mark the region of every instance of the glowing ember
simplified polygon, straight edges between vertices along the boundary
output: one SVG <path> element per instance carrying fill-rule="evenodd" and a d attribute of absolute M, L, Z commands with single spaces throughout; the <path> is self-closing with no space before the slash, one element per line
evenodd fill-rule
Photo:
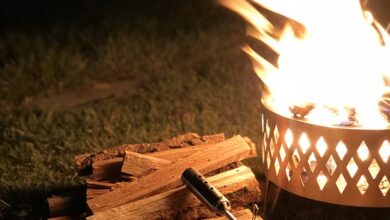
<path fill-rule="evenodd" d="M 363 126 L 369 128 L 379 128 L 388 127 L 390 120 L 390 66 L 386 60 L 390 55 L 390 37 L 384 29 L 373 17 L 369 11 L 362 9 L 359 0 L 324 0 L 320 1 L 304 0 L 254 0 L 250 3 L 246 0 L 220 0 L 221 4 L 237 12 L 252 24 L 248 34 L 252 37 L 264 42 L 279 55 L 277 64 L 273 65 L 258 54 L 249 45 L 242 48 L 252 57 L 255 71 L 265 84 L 270 95 L 268 102 L 278 113 L 288 116 L 304 117 L 314 123 L 348 126 Z M 282 29 L 273 24 L 253 6 L 258 5 L 288 18 L 286 23 Z"/>

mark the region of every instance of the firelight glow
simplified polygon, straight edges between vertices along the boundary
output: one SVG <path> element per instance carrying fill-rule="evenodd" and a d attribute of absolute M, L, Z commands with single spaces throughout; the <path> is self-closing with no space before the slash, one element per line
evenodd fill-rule
<path fill-rule="evenodd" d="M 390 66 L 386 59 L 390 58 L 390 36 L 384 29 L 373 17 L 369 11 L 363 10 L 359 0 L 235 0 L 219 0 L 221 4 L 237 12 L 252 25 L 248 30 L 248 35 L 265 43 L 279 55 L 277 64 L 273 65 L 247 45 L 242 49 L 251 56 L 256 73 L 265 84 L 270 94 L 270 104 L 279 114 L 290 116 L 289 107 L 296 104 L 307 103 L 313 103 L 316 107 L 305 118 L 314 123 L 329 125 L 339 125 L 348 119 L 350 113 L 347 109 L 354 109 L 360 126 L 367 128 L 388 128 L 389 124 L 379 111 L 378 104 L 382 96 L 390 86 L 385 84 L 385 78 L 390 76 Z M 283 28 L 279 28 L 270 21 L 253 6 L 257 5 L 289 18 Z"/>

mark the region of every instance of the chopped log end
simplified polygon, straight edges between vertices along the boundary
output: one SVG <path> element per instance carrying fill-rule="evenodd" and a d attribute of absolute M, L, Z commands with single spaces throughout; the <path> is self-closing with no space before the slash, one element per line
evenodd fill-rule
<path fill-rule="evenodd" d="M 84 212 L 84 211 L 86 207 L 85 190 L 79 190 L 81 191 L 76 191 L 71 194 L 56 196 L 51 197 L 47 199 L 47 202 L 49 210 L 49 216 L 51 217 L 55 217 L 64 216 L 70 214 L 80 213 Z"/>
<path fill-rule="evenodd" d="M 125 151 L 125 155 L 121 169 L 121 173 L 127 175 L 133 176 L 135 177 L 139 177 L 143 176 L 152 172 L 163 168 L 168 165 L 173 163 L 173 161 L 162 159 L 155 157 L 143 154 L 141 154 L 129 151 Z"/>

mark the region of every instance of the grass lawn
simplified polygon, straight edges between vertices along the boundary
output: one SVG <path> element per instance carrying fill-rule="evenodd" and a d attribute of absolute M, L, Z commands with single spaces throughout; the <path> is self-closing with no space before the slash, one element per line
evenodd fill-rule
<path fill-rule="evenodd" d="M 211 1 L 202 0 L 164 1 L 132 1 L 124 2 L 85 1 L 81 2 L 71 1 L 55 4 L 45 1 L 30 6 L 27 1 L 20 5 L 9 5 L 2 15 L 2 30 L 0 36 L 0 136 L 0 199 L 19 208 L 33 209 L 38 216 L 43 212 L 43 206 L 38 201 L 53 192 L 83 185 L 83 179 L 77 176 L 72 162 L 75 155 L 125 143 L 152 142 L 186 132 L 196 132 L 200 134 L 209 134 L 223 132 L 228 136 L 240 134 L 256 140 L 260 132 L 258 111 L 260 94 L 256 78 L 252 72 L 249 60 L 240 49 L 245 35 L 245 23 L 239 18 Z M 62 94 L 73 90 L 84 91 L 100 83 L 110 83 L 120 81 L 133 81 L 130 94 L 118 97 L 107 97 L 87 102 L 73 107 L 53 108 L 45 105 L 34 108 L 34 103 L 43 97 L 54 101 Z"/>
<path fill-rule="evenodd" d="M 43 218 L 45 212 L 44 199 L 54 192 L 66 191 L 84 186 L 84 179 L 77 176 L 73 161 L 74 156 L 80 154 L 127 143 L 153 142 L 187 132 L 196 132 L 201 135 L 223 132 L 229 137 L 235 134 L 248 136 L 259 145 L 260 125 L 260 98 L 259 81 L 253 72 L 250 61 L 240 48 L 245 42 L 245 21 L 218 5 L 213 0 L 138 0 L 120 1 L 84 0 L 34 1 L 24 0 L 12 1 L 0 4 L 0 211 L 0 219 L 4 218 L 5 203 L 10 204 L 14 211 L 8 217 L 24 219 Z M 387 217 L 388 209 L 349 209 L 316 203 L 309 201 L 309 210 L 299 216 L 294 213 L 302 208 L 296 197 L 285 195 L 275 219 L 288 219 L 284 213 L 290 213 L 290 219 L 312 219 L 321 215 L 325 219 L 369 219 L 378 212 Z M 96 95 L 94 89 L 120 84 L 127 92 L 99 96 L 89 100 L 83 96 Z M 52 102 L 63 104 L 53 108 Z M 111 88 L 117 92 L 117 86 Z"/>

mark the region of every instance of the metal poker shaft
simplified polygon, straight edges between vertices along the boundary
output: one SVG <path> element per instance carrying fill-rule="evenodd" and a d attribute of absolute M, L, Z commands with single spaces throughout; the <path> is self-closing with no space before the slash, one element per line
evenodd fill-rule
<path fill-rule="evenodd" d="M 223 215 L 230 220 L 238 220 L 234 216 L 230 211 L 231 206 L 230 202 L 227 198 L 208 182 L 206 178 L 200 173 L 196 170 L 192 168 L 187 168 L 183 173 L 181 177 L 182 181 L 193 194 L 195 194 L 198 199 L 210 209 L 215 212 L 219 215 Z"/>

